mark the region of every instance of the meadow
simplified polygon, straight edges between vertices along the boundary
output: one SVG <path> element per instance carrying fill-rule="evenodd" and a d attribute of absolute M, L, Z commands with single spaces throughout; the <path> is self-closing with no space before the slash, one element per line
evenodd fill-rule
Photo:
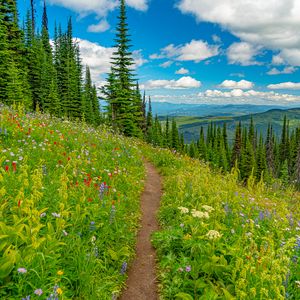
<path fill-rule="evenodd" d="M 270 190 L 262 182 L 255 184 L 253 178 L 248 179 L 248 186 L 244 187 L 239 184 L 237 171 L 233 170 L 230 174 L 224 175 L 211 171 L 209 167 L 200 161 L 177 155 L 167 150 L 159 149 L 152 151 L 147 149 L 147 156 L 156 166 L 164 176 L 164 193 L 159 214 L 161 230 L 153 235 L 153 244 L 157 249 L 159 260 L 159 276 L 162 299 L 181 299 L 185 300 L 200 299 L 273 299 L 300 299 L 300 266 L 299 262 L 300 248 L 300 212 L 299 207 L 300 195 L 295 193 L 291 190 Z"/>
<path fill-rule="evenodd" d="M 0 299 L 115 299 L 124 284 L 126 268 L 134 253 L 135 239 L 139 218 L 139 198 L 143 187 L 144 169 L 140 153 L 133 141 L 113 134 L 106 128 L 93 129 L 82 123 L 75 123 L 39 114 L 25 114 L 22 108 L 16 111 L 1 107 L 0 113 Z"/>

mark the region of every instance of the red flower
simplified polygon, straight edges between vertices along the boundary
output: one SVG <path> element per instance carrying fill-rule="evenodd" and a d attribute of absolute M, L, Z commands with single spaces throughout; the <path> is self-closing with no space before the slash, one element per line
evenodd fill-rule
<path fill-rule="evenodd" d="M 93 201 L 92 198 L 88 198 L 88 202 L 92 202 Z"/>
<path fill-rule="evenodd" d="M 16 172 L 17 168 L 17 163 L 16 162 L 12 162 L 13 171 Z"/>
<path fill-rule="evenodd" d="M 9 170 L 9 166 L 7 164 L 5 167 L 5 171 L 8 172 Z"/>
<path fill-rule="evenodd" d="M 22 206 L 21 205 L 21 200 L 18 200 L 18 207 Z"/>

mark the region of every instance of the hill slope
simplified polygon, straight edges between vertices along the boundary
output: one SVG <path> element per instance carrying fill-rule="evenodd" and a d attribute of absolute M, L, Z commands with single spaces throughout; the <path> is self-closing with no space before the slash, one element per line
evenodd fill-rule
<path fill-rule="evenodd" d="M 268 125 L 270 122 L 273 126 L 274 130 L 278 136 L 281 132 L 283 121 L 285 114 L 290 122 L 290 128 L 293 129 L 300 125 L 300 108 L 295 108 L 286 110 L 276 109 L 270 110 L 266 112 L 249 115 L 233 117 L 205 117 L 201 118 L 197 117 L 174 117 L 179 127 L 180 132 L 184 134 L 185 140 L 188 142 L 199 138 L 200 127 L 202 126 L 206 129 L 211 122 L 221 125 L 225 122 L 228 128 L 228 133 L 229 139 L 233 139 L 234 136 L 235 124 L 240 121 L 247 126 L 250 124 L 251 116 L 252 116 L 258 132 L 262 131 L 266 135 Z M 161 118 L 162 121 L 166 118 Z"/>
<path fill-rule="evenodd" d="M 44 299 L 52 294 L 60 299 L 112 299 L 113 294 L 118 294 L 124 282 L 124 263 L 129 261 L 134 254 L 136 228 L 138 224 L 140 195 L 143 185 L 144 169 L 140 154 L 133 141 L 113 134 L 104 128 L 95 130 L 84 124 L 53 119 L 44 115 L 25 114 L 21 111 L 17 113 L 1 108 L 0 113 L 0 279 L 0 299 L 38 298 L 35 294 L 43 294 Z"/>

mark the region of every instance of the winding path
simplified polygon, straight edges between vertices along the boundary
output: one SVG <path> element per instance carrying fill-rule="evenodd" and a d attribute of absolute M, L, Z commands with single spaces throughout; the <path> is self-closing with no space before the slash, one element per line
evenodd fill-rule
<path fill-rule="evenodd" d="M 142 214 L 141 227 L 137 236 L 136 257 L 128 273 L 127 288 L 123 293 L 119 300 L 158 300 L 158 290 L 156 276 L 156 254 L 154 249 L 151 244 L 150 238 L 152 233 L 153 232 L 158 230 L 158 223 L 156 218 L 156 214 L 159 208 L 162 191 L 161 177 L 153 166 L 149 163 L 145 162 L 147 174 L 145 189 L 142 195 L 141 202 L 141 208 Z"/>

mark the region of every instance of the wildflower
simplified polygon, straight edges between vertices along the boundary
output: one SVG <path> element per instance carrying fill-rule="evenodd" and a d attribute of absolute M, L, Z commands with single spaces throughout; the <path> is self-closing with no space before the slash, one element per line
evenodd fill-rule
<path fill-rule="evenodd" d="M 209 219 L 209 215 L 208 212 L 204 212 L 198 211 L 193 209 L 192 212 L 192 216 L 196 218 L 205 219 Z"/>
<path fill-rule="evenodd" d="M 28 271 L 24 268 L 18 268 L 18 270 L 17 271 L 22 274 L 28 273 L 26 272 Z"/>
<path fill-rule="evenodd" d="M 191 272 L 191 266 L 186 266 L 185 271 L 187 272 Z"/>
<path fill-rule="evenodd" d="M 52 212 L 52 216 L 56 218 L 60 218 L 60 214 L 54 212 L 53 214 Z"/>
<path fill-rule="evenodd" d="M 92 231 L 96 230 L 95 222 L 93 221 L 91 222 L 90 223 L 90 231 Z"/>
<path fill-rule="evenodd" d="M 185 226 L 182 222 L 180 225 L 181 229 L 182 228 Z"/>
<path fill-rule="evenodd" d="M 209 213 L 215 210 L 213 207 L 207 205 L 203 205 L 202 208 Z"/>
<path fill-rule="evenodd" d="M 210 230 L 206 235 L 209 239 L 214 240 L 222 237 L 222 233 L 221 235 L 218 231 L 212 230 Z"/>
<path fill-rule="evenodd" d="M 181 268 L 178 268 L 178 270 L 179 272 L 183 272 L 184 271 L 183 268 L 179 267 Z"/>
<path fill-rule="evenodd" d="M 127 267 L 127 263 L 125 262 L 123 262 L 121 269 L 120 274 L 123 275 L 126 273 Z"/>
<path fill-rule="evenodd" d="M 189 209 L 184 207 L 178 207 L 178 208 L 181 212 L 181 213 L 185 214 L 189 213 Z"/>
<path fill-rule="evenodd" d="M 300 288 L 300 281 L 295 281 L 295 283 L 297 286 L 297 288 Z"/>
<path fill-rule="evenodd" d="M 94 235 L 91 239 L 91 242 L 94 244 L 96 240 L 96 237 Z"/>
<path fill-rule="evenodd" d="M 31 298 L 31 296 L 29 295 L 24 298 L 21 299 L 23 300 L 30 300 Z"/>
<path fill-rule="evenodd" d="M 62 289 L 58 287 L 56 292 L 57 292 L 58 295 L 62 295 L 63 293 Z"/>
<path fill-rule="evenodd" d="M 68 236 L 68 234 L 65 230 L 61 231 L 63 232 L 64 236 Z"/>
<path fill-rule="evenodd" d="M 34 291 L 34 294 L 40 296 L 43 294 L 43 293 L 42 289 L 38 289 Z"/>
<path fill-rule="evenodd" d="M 57 273 L 57 275 L 61 276 L 65 273 L 61 270 L 59 270 Z"/>
<path fill-rule="evenodd" d="M 9 170 L 9 166 L 7 164 L 5 167 L 5 171 L 8 172 Z"/>
<path fill-rule="evenodd" d="M 42 218 L 46 217 L 46 213 L 45 212 L 40 214 L 40 218 Z"/>
<path fill-rule="evenodd" d="M 13 172 L 16 172 L 17 170 L 17 162 L 15 161 L 12 162 Z"/>

